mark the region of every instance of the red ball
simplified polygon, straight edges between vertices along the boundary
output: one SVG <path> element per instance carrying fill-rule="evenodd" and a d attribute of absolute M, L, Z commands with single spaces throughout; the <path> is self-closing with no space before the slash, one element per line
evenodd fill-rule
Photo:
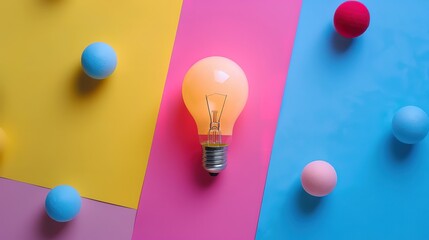
<path fill-rule="evenodd" d="M 339 6 L 336 10 L 334 16 L 334 25 L 337 32 L 344 37 L 349 38 L 354 38 L 359 36 L 365 32 L 369 25 L 370 21 L 370 15 L 368 10 L 365 5 L 357 1 L 346 1 Z"/>

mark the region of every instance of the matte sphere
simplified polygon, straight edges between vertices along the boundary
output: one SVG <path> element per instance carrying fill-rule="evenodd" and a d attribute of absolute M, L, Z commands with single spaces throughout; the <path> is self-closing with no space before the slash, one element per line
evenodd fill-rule
<path fill-rule="evenodd" d="M 408 144 L 414 144 L 420 141 L 425 138 L 429 130 L 429 118 L 427 114 L 423 110 L 418 107 L 414 106 L 407 106 L 398 110 L 393 118 L 392 123 L 392 130 L 395 137 L 401 142 Z"/>
<path fill-rule="evenodd" d="M 115 52 L 113 48 L 107 44 L 101 42 L 91 43 L 88 47 L 86 47 L 82 54 L 81 61 L 83 69 L 86 74 L 92 78 L 97 79 L 104 79 L 110 76 L 114 71 L 116 67 L 117 63 L 117 57 Z"/>
<path fill-rule="evenodd" d="M 369 25 L 370 21 L 370 15 L 368 10 L 365 5 L 357 1 L 346 1 L 339 6 L 336 11 L 334 15 L 334 25 L 337 32 L 344 37 L 349 38 L 354 38 L 359 36 L 363 34 L 367 29 Z"/>
<path fill-rule="evenodd" d="M 81 198 L 79 194 L 73 187 L 66 185 L 61 185 L 52 189 L 48 194 L 45 201 L 45 209 L 49 217 L 58 222 L 66 222 L 72 220 L 79 212 L 81 208 Z"/>
<path fill-rule="evenodd" d="M 301 175 L 301 182 L 304 189 L 308 194 L 318 197 L 322 197 L 327 195 L 332 192 L 336 185 L 337 181 L 337 175 L 335 170 L 330 164 L 325 161 L 319 160 L 310 163 L 305 166 Z"/>

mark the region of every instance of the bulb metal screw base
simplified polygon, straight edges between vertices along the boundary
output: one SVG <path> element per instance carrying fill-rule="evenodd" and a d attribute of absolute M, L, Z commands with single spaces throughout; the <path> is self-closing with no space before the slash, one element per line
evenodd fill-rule
<path fill-rule="evenodd" d="M 217 176 L 219 172 L 220 172 L 226 168 L 227 164 L 227 153 L 228 147 L 227 145 L 223 146 L 213 146 L 203 145 L 203 166 L 206 171 L 212 176 Z"/>

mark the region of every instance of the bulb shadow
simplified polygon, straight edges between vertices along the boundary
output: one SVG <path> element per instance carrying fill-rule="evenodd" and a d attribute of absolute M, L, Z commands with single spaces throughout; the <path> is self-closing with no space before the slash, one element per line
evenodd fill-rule
<path fill-rule="evenodd" d="M 200 188 L 207 189 L 212 185 L 220 178 L 222 178 L 222 173 L 216 176 L 212 176 L 206 171 L 205 170 L 202 165 L 202 150 L 199 154 L 194 156 L 192 160 L 193 165 L 194 169 L 193 170 L 194 174 L 195 182 Z"/>
<path fill-rule="evenodd" d="M 347 50 L 351 48 L 355 40 L 356 39 L 350 38 L 346 38 L 337 33 L 334 29 L 331 34 L 331 46 L 335 53 L 341 54 L 346 52 Z"/>
<path fill-rule="evenodd" d="M 42 209 L 39 220 L 40 226 L 39 224 L 40 230 L 40 234 L 43 238 L 48 240 L 50 239 L 54 239 L 58 238 L 61 234 L 63 232 L 68 228 L 70 227 L 71 223 L 72 222 L 65 222 L 63 223 L 52 220 L 46 213 L 44 208 L 42 208 Z"/>
<path fill-rule="evenodd" d="M 177 143 L 174 150 L 179 154 L 186 158 L 185 162 L 190 165 L 189 168 L 190 173 L 187 173 L 192 176 L 192 180 L 199 188 L 208 189 L 221 175 L 214 177 L 209 175 L 209 173 L 202 167 L 202 148 L 199 142 L 197 127 L 194 120 L 187 109 L 181 97 L 181 92 L 178 92 L 174 99 L 176 99 L 175 103 L 177 104 L 175 108 L 176 113 L 167 113 L 173 117 L 163 118 L 165 119 L 169 119 L 167 124 L 169 128 L 168 132 L 175 132 L 180 136 L 187 136 L 182 138 Z M 192 152 L 188 150 L 192 148 Z"/>
<path fill-rule="evenodd" d="M 318 208 L 322 202 L 323 198 L 319 197 L 315 197 L 308 194 L 301 186 L 299 184 L 296 192 L 296 196 L 295 201 L 296 199 L 296 204 L 301 213 L 305 215 L 309 215 L 315 212 Z"/>

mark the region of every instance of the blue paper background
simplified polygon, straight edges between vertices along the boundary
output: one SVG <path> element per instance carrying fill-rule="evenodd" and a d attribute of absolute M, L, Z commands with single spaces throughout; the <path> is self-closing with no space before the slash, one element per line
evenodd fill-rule
<path fill-rule="evenodd" d="M 429 137 L 415 146 L 405 145 L 398 142 L 391 136 L 391 120 L 396 110 L 405 105 L 417 105 L 429 113 L 429 0 L 400 1 L 374 0 L 362 2 L 370 9 L 371 23 L 366 33 L 353 41 L 346 40 L 335 33 L 332 21 L 336 8 L 342 1 L 314 1 L 304 0 L 272 154 L 256 239 L 429 239 Z M 318 159 L 325 159 L 337 169 L 338 183 L 332 194 L 324 198 L 314 198 L 303 192 L 300 182 L 300 174 L 305 164 Z"/>

